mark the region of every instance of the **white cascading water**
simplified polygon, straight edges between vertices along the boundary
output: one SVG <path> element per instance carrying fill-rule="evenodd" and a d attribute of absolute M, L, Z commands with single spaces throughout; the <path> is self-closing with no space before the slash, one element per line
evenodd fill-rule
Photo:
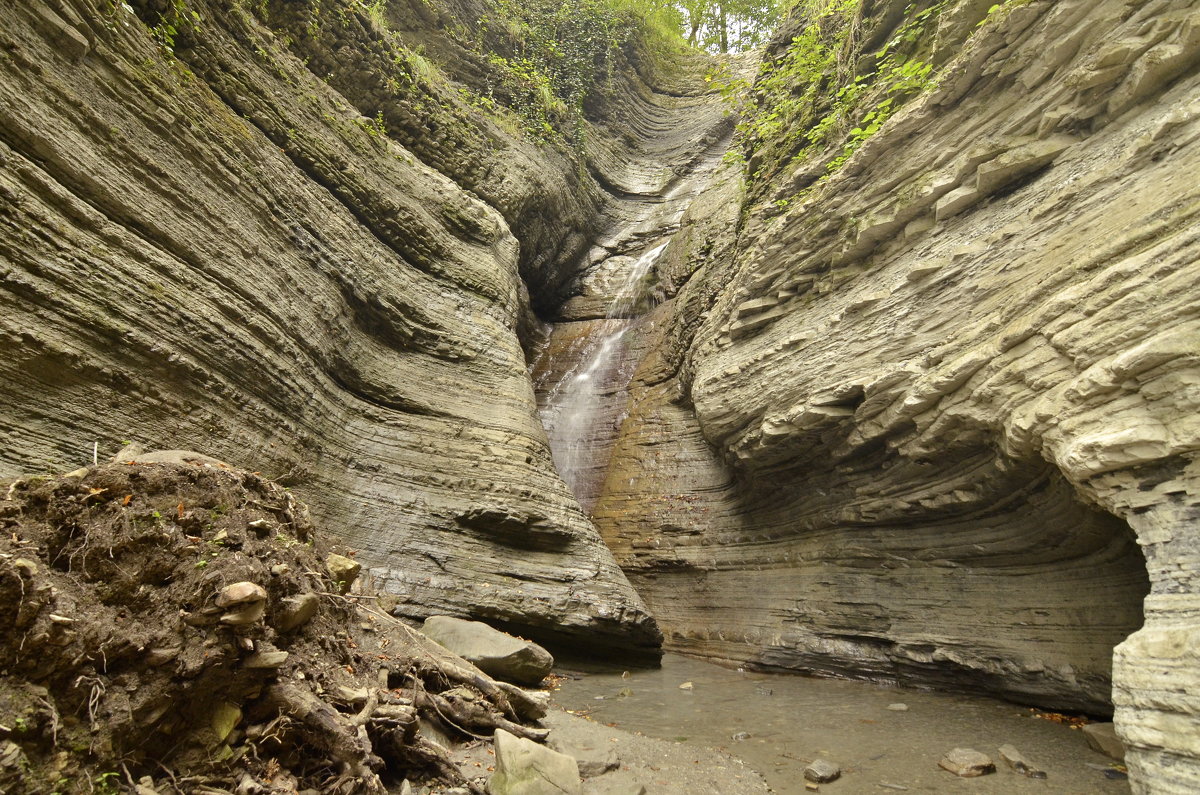
<path fill-rule="evenodd" d="M 541 410 L 542 423 L 551 431 L 551 445 L 557 469 L 574 494 L 584 502 L 584 483 L 588 470 L 595 467 L 597 424 L 603 421 L 602 403 L 610 390 L 625 388 L 632 373 L 615 373 L 620 366 L 624 337 L 636 321 L 632 317 L 643 297 L 645 278 L 668 244 L 664 242 L 641 253 L 625 273 L 609 306 L 602 326 L 590 335 L 590 343 L 578 366 L 567 373 L 551 391 Z"/>
<path fill-rule="evenodd" d="M 565 372 L 541 398 L 539 411 L 558 471 L 585 510 L 590 510 L 601 489 L 612 445 L 626 413 L 625 393 L 637 366 L 636 357 L 626 354 L 632 331 L 640 322 L 651 272 L 683 220 L 689 205 L 705 186 L 720 163 L 729 141 L 729 136 L 712 143 L 687 173 L 655 201 L 651 191 L 641 194 L 648 199 L 641 213 L 608 239 L 596 244 L 590 286 L 594 295 L 611 295 L 603 318 L 592 323 L 581 343 L 569 356 L 577 363 Z"/>

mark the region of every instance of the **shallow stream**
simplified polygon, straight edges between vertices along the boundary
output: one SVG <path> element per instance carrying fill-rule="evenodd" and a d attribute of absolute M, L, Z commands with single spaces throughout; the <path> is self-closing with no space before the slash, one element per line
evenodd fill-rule
<path fill-rule="evenodd" d="M 600 722 L 664 739 L 726 749 L 762 773 L 775 793 L 804 793 L 803 769 L 813 758 L 824 757 L 840 765 L 844 773 L 838 781 L 821 785 L 821 793 L 943 792 L 1080 794 L 1129 793 L 1128 782 L 1107 777 L 1112 760 L 1090 749 L 1080 731 L 1036 716 L 1027 708 L 989 698 L 879 687 L 872 684 L 733 670 L 678 655 L 665 655 L 661 669 L 622 670 L 574 663 L 562 667 L 571 676 L 554 695 L 560 705 Z M 997 763 L 997 773 L 974 779 L 961 779 L 937 767 L 938 759 L 954 747 L 969 747 L 987 754 Z M 1015 774 L 999 757 L 1000 745 L 1013 745 L 1048 777 L 1042 781 Z M 905 712 L 888 707 L 905 704 Z"/>

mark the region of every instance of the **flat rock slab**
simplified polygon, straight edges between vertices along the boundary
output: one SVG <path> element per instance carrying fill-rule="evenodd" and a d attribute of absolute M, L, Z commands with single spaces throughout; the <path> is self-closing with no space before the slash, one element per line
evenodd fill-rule
<path fill-rule="evenodd" d="M 969 748 L 955 748 L 947 753 L 938 763 L 940 767 L 960 777 L 976 777 L 995 772 L 996 768 L 992 759 L 985 754 Z"/>
<path fill-rule="evenodd" d="M 572 742 L 552 736 L 548 743 L 551 748 L 576 760 L 580 776 L 585 779 L 595 778 L 620 767 L 620 760 L 608 741 L 601 739 Z"/>
<path fill-rule="evenodd" d="M 488 795 L 582 795 L 582 787 L 578 769 L 574 759 L 526 739 L 517 737 L 501 729 L 496 729 L 495 736 L 496 772 L 487 782 Z"/>
<path fill-rule="evenodd" d="M 553 657 L 542 647 L 532 642 L 520 639 L 499 631 L 483 623 L 444 616 L 431 616 L 423 623 L 422 632 L 436 642 L 467 660 L 491 676 L 514 684 L 537 685 L 550 673 L 554 662 Z"/>
<path fill-rule="evenodd" d="M 1047 774 L 1036 767 L 1013 746 L 1008 743 L 999 747 L 1000 758 L 1017 772 L 1030 778 L 1041 779 L 1047 778 Z"/>
<path fill-rule="evenodd" d="M 1089 746 L 1095 750 L 1119 761 L 1123 761 L 1125 756 L 1125 748 L 1122 741 L 1116 733 L 1114 723 L 1094 723 L 1084 725 L 1081 730 Z"/>

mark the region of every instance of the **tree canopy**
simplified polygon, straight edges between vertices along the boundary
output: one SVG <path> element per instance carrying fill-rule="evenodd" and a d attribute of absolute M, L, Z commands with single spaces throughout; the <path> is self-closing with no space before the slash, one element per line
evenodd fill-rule
<path fill-rule="evenodd" d="M 679 0 L 677 7 L 682 11 L 684 29 L 683 34 L 689 44 L 714 52 L 726 53 L 743 51 L 762 44 L 771 33 L 780 19 L 783 4 L 774 0 Z"/>

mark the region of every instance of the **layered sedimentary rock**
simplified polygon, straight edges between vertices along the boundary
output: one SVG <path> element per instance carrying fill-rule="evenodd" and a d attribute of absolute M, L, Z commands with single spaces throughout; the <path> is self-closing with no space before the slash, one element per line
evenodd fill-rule
<path fill-rule="evenodd" d="M 863 132 L 846 161 L 750 162 L 758 178 L 743 209 L 741 176 L 730 170 L 705 196 L 662 260 L 664 304 L 650 317 L 660 337 L 635 376 L 629 410 L 594 518 L 663 628 L 670 646 L 688 652 L 777 668 L 986 690 L 1029 702 L 1115 714 L 1139 790 L 1193 792 L 1200 784 L 1198 711 L 1194 701 L 1197 624 L 1196 529 L 1200 511 L 1200 312 L 1196 298 L 1200 274 L 1200 17 L 1193 2 L 1034 2 L 989 7 L 987 3 L 938 4 L 933 81 L 874 134 Z M 896 32 L 904 4 L 865 4 L 882 43 Z"/>
<path fill-rule="evenodd" d="M 0 475 L 69 469 L 113 455 L 126 440 L 162 448 L 196 449 L 295 486 L 327 527 L 356 549 L 378 586 L 397 595 L 404 615 L 444 613 L 484 618 L 538 637 L 618 649 L 654 649 L 659 637 L 654 623 L 552 467 L 544 432 L 537 419 L 519 332 L 532 327 L 526 280 L 544 291 L 568 277 L 564 267 L 620 209 L 570 147 L 527 141 L 471 106 L 446 74 L 423 75 L 385 26 L 356 3 L 135 3 L 54 0 L 6 6 L 0 36 L 0 434 Z M 666 115 L 687 103 L 646 86 L 628 69 L 593 114 L 596 138 L 631 104 Z M 448 12 L 393 6 L 393 25 L 433 42 Z M 678 160 L 694 158 L 683 135 Z"/>

